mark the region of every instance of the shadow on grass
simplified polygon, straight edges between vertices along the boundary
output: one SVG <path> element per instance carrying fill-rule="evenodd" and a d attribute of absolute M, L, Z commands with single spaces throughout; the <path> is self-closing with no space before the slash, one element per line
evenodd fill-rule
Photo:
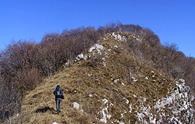
<path fill-rule="evenodd" d="M 48 106 L 44 106 L 37 108 L 35 112 L 38 113 L 44 113 L 48 112 L 53 114 L 57 114 L 57 113 L 54 108 L 52 108 Z"/>

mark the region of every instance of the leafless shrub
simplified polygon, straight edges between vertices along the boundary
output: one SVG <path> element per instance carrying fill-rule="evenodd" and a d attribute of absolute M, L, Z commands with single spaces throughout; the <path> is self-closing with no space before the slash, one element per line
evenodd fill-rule
<path fill-rule="evenodd" d="M 1 101 L 0 106 L 0 116 L 2 120 L 12 115 L 20 110 L 20 103 L 23 95 L 26 91 L 31 90 L 39 83 L 44 76 L 48 76 L 53 74 L 60 69 L 63 65 L 65 63 L 70 59 L 72 59 L 82 52 L 86 50 L 93 44 L 97 41 L 99 37 L 99 33 L 93 28 L 82 28 L 74 30 L 66 31 L 61 34 L 50 34 L 45 36 L 40 44 L 36 44 L 32 42 L 26 41 L 20 41 L 16 43 L 11 45 L 4 51 L 0 55 L 0 77 L 1 75 L 0 83 L 1 87 L 0 94 Z"/>

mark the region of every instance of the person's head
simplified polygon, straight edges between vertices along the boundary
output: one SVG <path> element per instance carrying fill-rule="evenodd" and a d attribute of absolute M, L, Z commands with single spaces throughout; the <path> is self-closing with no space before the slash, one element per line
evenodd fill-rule
<path fill-rule="evenodd" d="M 58 90 L 60 87 L 59 83 L 56 87 Z"/>

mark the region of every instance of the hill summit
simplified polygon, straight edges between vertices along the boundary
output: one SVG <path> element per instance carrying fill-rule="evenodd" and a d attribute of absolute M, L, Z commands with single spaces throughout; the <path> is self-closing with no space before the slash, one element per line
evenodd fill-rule
<path fill-rule="evenodd" d="M 167 74 L 162 70 L 155 67 L 155 65 L 143 57 L 141 52 L 132 52 L 132 48 L 144 42 L 144 39 L 140 36 L 133 33 L 117 31 L 115 32 L 107 33 L 103 36 L 93 45 L 88 49 L 78 55 L 75 59 L 71 59 L 65 63 L 63 68 L 55 74 L 47 78 L 33 90 L 27 92 L 22 101 L 21 112 L 11 118 L 12 122 L 16 123 L 35 124 L 99 124 L 103 123 L 114 124 L 132 124 L 136 123 L 151 124 L 159 124 L 163 123 L 178 124 L 186 123 L 190 124 L 194 124 L 193 109 L 193 102 L 194 98 L 192 95 L 190 87 L 186 85 L 185 79 L 177 79 Z M 62 112 L 58 114 L 55 111 L 55 103 L 53 93 L 54 88 L 57 84 L 61 85 L 64 93 L 64 99 L 62 102 Z M 152 46 L 152 44 L 144 44 L 142 49 L 145 49 Z"/>

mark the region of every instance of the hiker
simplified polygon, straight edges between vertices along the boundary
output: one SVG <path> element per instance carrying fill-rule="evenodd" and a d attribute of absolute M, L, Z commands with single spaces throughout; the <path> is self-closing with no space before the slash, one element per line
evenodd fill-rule
<path fill-rule="evenodd" d="M 53 93 L 55 95 L 56 109 L 57 112 L 60 112 L 60 104 L 62 99 L 64 99 L 63 91 L 62 90 L 60 86 L 61 85 L 57 85 Z"/>

